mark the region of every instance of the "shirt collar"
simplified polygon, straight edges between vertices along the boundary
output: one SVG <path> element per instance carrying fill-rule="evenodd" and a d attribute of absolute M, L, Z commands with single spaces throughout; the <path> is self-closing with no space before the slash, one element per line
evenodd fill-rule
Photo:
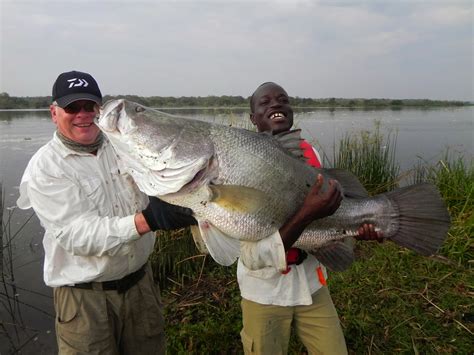
<path fill-rule="evenodd" d="M 88 153 L 83 153 L 72 150 L 64 145 L 61 141 L 57 135 L 57 132 L 55 131 L 53 136 L 53 140 L 52 141 L 58 152 L 61 156 L 63 158 L 64 158 L 70 155 L 88 156 L 92 155 Z M 97 156 L 101 155 L 103 150 L 104 150 L 109 143 L 109 141 L 106 136 L 104 136 L 104 140 L 100 148 L 98 149 Z"/>

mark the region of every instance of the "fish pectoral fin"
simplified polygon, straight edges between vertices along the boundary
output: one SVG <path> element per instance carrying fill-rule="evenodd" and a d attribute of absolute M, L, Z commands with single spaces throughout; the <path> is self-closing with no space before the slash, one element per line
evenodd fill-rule
<path fill-rule="evenodd" d="M 369 196 L 368 192 L 356 176 L 352 173 L 347 170 L 336 168 L 327 169 L 327 173 L 333 178 L 337 180 L 343 188 L 343 192 L 345 197 L 360 198 L 364 198 Z"/>
<path fill-rule="evenodd" d="M 208 250 L 205 242 L 204 241 L 198 225 L 191 225 L 190 228 L 192 235 L 194 241 L 197 248 L 201 253 L 205 254 L 209 254 L 209 250 Z"/>
<path fill-rule="evenodd" d="M 204 243 L 207 250 L 214 260 L 221 265 L 228 266 L 232 265 L 240 255 L 240 241 L 227 235 L 213 225 L 208 221 L 199 221 L 198 226 L 201 238 Z"/>
<path fill-rule="evenodd" d="M 349 268 L 351 264 L 355 261 L 355 257 L 353 249 L 353 243 L 349 242 L 339 241 L 334 241 L 327 244 L 316 250 L 311 252 L 321 263 L 330 269 L 334 271 L 343 271 Z"/>
<path fill-rule="evenodd" d="M 246 213 L 255 213 L 257 210 L 266 205 L 267 195 L 263 192 L 253 188 L 237 185 L 209 185 L 209 187 L 212 192 L 212 196 L 210 202 L 216 203 L 218 205 L 222 208 L 235 212 Z"/>

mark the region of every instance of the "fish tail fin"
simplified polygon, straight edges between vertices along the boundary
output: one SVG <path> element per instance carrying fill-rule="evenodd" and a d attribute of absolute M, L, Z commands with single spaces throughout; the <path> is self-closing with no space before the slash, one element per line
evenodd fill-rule
<path fill-rule="evenodd" d="M 444 202 L 435 185 L 427 183 L 423 183 L 398 189 L 385 194 L 398 208 L 399 220 L 399 227 L 397 232 L 389 238 L 399 245 L 415 251 L 423 255 L 431 255 L 436 253 L 443 243 L 447 235 L 450 225 L 450 217 Z"/>

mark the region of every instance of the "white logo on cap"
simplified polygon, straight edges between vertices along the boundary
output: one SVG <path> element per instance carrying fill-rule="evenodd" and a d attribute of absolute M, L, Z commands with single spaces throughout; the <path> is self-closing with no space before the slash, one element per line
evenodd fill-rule
<path fill-rule="evenodd" d="M 82 87 L 86 87 L 88 86 L 88 82 L 84 79 L 77 78 L 73 78 L 66 81 L 70 82 L 69 88 L 73 87 L 84 86 Z"/>

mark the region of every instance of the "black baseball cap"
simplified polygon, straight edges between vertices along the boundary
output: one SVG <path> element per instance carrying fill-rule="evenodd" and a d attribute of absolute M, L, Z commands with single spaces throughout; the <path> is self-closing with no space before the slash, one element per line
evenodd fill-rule
<path fill-rule="evenodd" d="M 54 84 L 52 90 L 52 98 L 53 102 L 56 101 L 59 107 L 64 108 L 72 102 L 79 100 L 90 100 L 95 102 L 100 105 L 102 104 L 102 95 L 95 79 L 90 74 L 77 71 L 69 71 L 71 72 L 66 72 L 59 75 Z"/>

